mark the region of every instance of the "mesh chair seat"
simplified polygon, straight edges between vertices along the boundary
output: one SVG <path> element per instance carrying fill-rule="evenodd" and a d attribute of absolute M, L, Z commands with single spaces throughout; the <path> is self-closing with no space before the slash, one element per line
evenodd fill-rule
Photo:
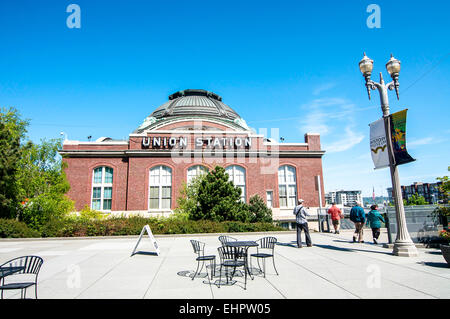
<path fill-rule="evenodd" d="M 272 254 L 264 253 L 254 253 L 256 254 L 251 254 L 252 257 L 263 258 L 273 257 L 273 255 Z"/>
<path fill-rule="evenodd" d="M 214 255 L 209 255 L 205 256 L 201 256 L 196 258 L 196 261 L 204 261 L 215 260 L 216 256 Z"/>
<path fill-rule="evenodd" d="M 33 282 L 25 282 L 23 283 L 10 283 L 0 286 L 0 289 L 6 290 L 17 289 L 23 289 L 28 288 L 36 284 Z"/>
<path fill-rule="evenodd" d="M 228 260 L 223 262 L 223 266 L 230 267 L 241 267 L 245 265 L 245 262 L 241 260 Z"/>

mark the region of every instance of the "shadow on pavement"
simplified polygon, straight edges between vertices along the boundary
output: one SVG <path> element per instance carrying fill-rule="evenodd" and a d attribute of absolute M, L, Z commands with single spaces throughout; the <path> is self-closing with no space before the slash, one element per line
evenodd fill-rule
<path fill-rule="evenodd" d="M 436 255 L 442 255 L 442 252 L 440 251 L 428 251 L 425 253 L 429 254 Z"/>
<path fill-rule="evenodd" d="M 276 245 L 283 246 L 291 247 L 296 248 L 297 248 L 297 246 L 296 241 L 291 241 L 291 243 L 287 243 L 277 242 Z"/>
<path fill-rule="evenodd" d="M 154 252 L 139 251 L 135 252 L 132 256 L 137 255 L 146 255 L 157 256 L 159 255 L 155 252 Z"/>
<path fill-rule="evenodd" d="M 333 242 L 337 242 L 348 243 L 353 243 L 353 241 L 351 240 L 340 240 L 336 239 L 334 240 L 333 241 Z"/>
<path fill-rule="evenodd" d="M 418 262 L 418 264 L 422 264 L 427 266 L 441 268 L 448 268 L 450 267 L 447 263 L 433 262 Z"/>
<path fill-rule="evenodd" d="M 384 252 L 368 250 L 363 249 L 351 248 L 343 248 L 329 245 L 313 244 L 316 246 L 321 248 L 334 250 L 341 251 L 351 252 L 358 251 L 383 254 L 389 255 L 392 255 L 392 252 Z"/>

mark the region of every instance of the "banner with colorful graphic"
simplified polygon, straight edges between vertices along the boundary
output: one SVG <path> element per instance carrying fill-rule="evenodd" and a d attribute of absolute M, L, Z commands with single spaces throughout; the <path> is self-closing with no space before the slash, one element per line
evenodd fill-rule
<path fill-rule="evenodd" d="M 395 159 L 395 165 L 400 165 L 415 161 L 408 153 L 406 147 L 406 117 L 407 109 L 394 113 L 390 115 L 390 127 L 392 143 L 393 154 Z"/>
<path fill-rule="evenodd" d="M 386 137 L 384 119 L 382 118 L 370 124 L 369 123 L 370 129 L 370 144 L 371 154 L 375 169 L 389 167 L 389 161 L 387 145 L 387 141 Z"/>

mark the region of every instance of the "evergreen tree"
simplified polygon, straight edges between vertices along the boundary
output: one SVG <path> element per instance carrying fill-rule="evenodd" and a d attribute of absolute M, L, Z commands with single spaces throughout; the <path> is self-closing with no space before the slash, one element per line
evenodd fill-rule
<path fill-rule="evenodd" d="M 267 206 L 263 199 L 258 195 L 255 195 L 250 198 L 249 203 L 249 210 L 250 214 L 251 222 L 272 222 L 272 210 L 269 208 Z"/>
<path fill-rule="evenodd" d="M 198 190 L 197 199 L 197 206 L 191 217 L 192 219 L 196 220 L 205 219 L 217 221 L 230 221 L 247 219 L 245 213 L 242 217 L 243 208 L 245 204 L 240 201 L 241 189 L 234 186 L 233 182 L 229 181 L 229 176 L 222 167 L 216 166 L 214 170 L 205 175 L 201 181 Z"/>

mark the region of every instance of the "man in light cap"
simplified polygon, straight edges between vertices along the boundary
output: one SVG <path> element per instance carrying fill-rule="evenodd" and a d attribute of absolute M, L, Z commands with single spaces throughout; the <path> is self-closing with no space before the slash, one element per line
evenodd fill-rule
<path fill-rule="evenodd" d="M 307 221 L 306 216 L 311 216 L 303 205 L 304 201 L 303 199 L 299 199 L 298 204 L 294 209 L 293 213 L 296 217 L 297 233 L 297 242 L 298 248 L 302 248 L 302 247 L 301 233 L 303 229 L 305 231 L 306 241 L 307 246 L 311 248 L 312 244 Z"/>

